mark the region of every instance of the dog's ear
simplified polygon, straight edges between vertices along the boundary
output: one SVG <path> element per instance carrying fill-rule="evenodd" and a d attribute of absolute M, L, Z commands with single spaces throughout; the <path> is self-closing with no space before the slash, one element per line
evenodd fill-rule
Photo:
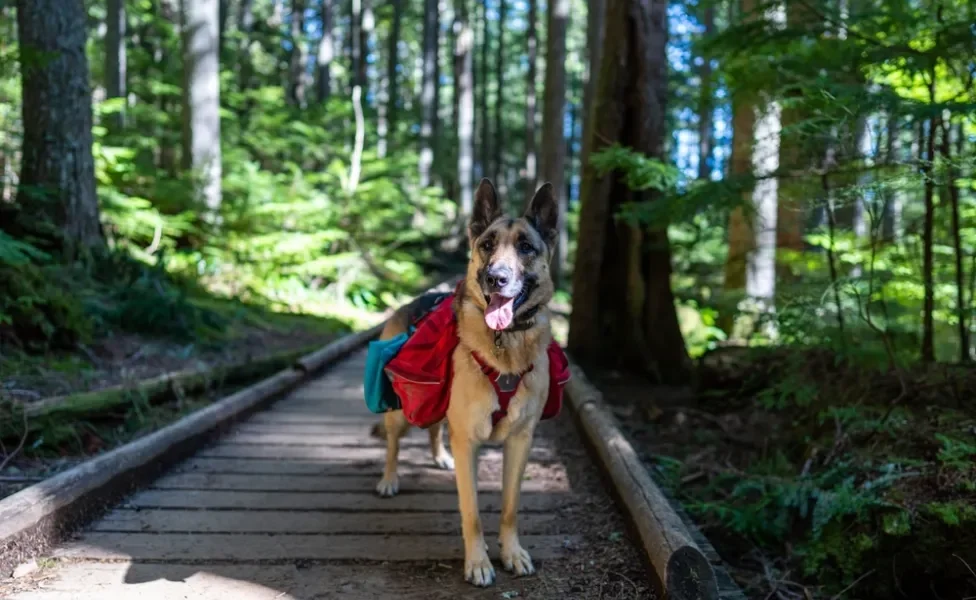
<path fill-rule="evenodd" d="M 502 216 L 500 204 L 494 187 L 488 178 L 483 178 L 475 194 L 473 212 L 468 227 L 469 237 L 472 242 L 480 236 L 494 221 Z"/>
<path fill-rule="evenodd" d="M 547 245 L 551 248 L 555 245 L 558 234 L 558 206 L 553 185 L 548 182 L 538 189 L 529 204 L 524 216 L 527 220 L 539 233 Z"/>

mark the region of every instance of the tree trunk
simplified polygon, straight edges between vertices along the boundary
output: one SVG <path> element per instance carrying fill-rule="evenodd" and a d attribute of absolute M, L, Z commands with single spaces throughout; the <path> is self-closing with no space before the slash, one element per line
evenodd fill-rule
<path fill-rule="evenodd" d="M 537 27 L 537 0 L 528 0 L 527 33 L 527 81 L 525 125 L 525 147 L 524 151 L 526 158 L 524 181 L 525 203 L 526 208 L 535 193 L 538 178 L 536 140 L 537 96 Z"/>
<path fill-rule="evenodd" d="M 499 0 L 499 12 L 497 41 L 496 76 L 495 132 L 494 155 L 493 161 L 494 176 L 503 198 L 508 202 L 507 187 L 504 180 L 503 152 L 504 138 L 503 113 L 504 109 L 503 99 L 506 92 L 504 82 L 504 45 L 506 22 L 506 0 Z"/>
<path fill-rule="evenodd" d="M 934 186 L 933 171 L 935 152 L 935 139 L 937 128 L 936 118 L 930 118 L 927 123 L 927 131 L 924 144 L 925 158 L 922 162 L 921 169 L 924 181 L 923 261 L 923 285 L 924 289 L 923 312 L 923 329 L 921 351 L 922 361 L 927 363 L 934 362 L 935 358 L 934 343 L 934 256 L 933 252 L 934 236 Z"/>
<path fill-rule="evenodd" d="M 698 113 L 699 118 L 698 127 L 698 178 L 702 180 L 710 180 L 712 171 L 712 156 L 714 141 L 714 125 L 713 120 L 714 104 L 711 60 L 709 56 L 702 56 L 702 64 L 699 68 L 700 83 Z M 713 1 L 706 0 L 704 19 L 704 38 L 710 38 L 714 33 L 715 6 Z"/>
<path fill-rule="evenodd" d="M 881 240 L 889 243 L 900 239 L 902 223 L 903 191 L 897 188 L 893 190 L 883 189 L 882 224 Z M 886 125 L 886 136 L 885 163 L 890 168 L 900 160 L 901 146 L 898 140 L 899 126 L 899 118 L 889 112 Z"/>
<path fill-rule="evenodd" d="M 125 126 L 125 100 L 127 96 L 126 81 L 127 56 L 126 51 L 126 12 L 124 0 L 107 0 L 107 20 L 105 61 L 106 94 L 108 98 L 123 98 L 123 105 L 119 112 L 111 116 L 108 123 L 110 128 L 119 131 Z"/>
<path fill-rule="evenodd" d="M 421 113 L 419 171 L 419 178 L 421 187 L 430 186 L 431 172 L 434 157 L 433 146 L 433 124 L 436 117 L 436 97 L 437 83 L 435 79 L 435 64 L 437 60 L 438 24 L 437 0 L 424 0 L 424 7 L 422 71 L 421 104 Z"/>
<path fill-rule="evenodd" d="M 321 103 L 328 100 L 331 89 L 331 66 L 334 56 L 333 15 L 333 7 L 332 0 L 321 0 L 322 37 L 320 41 L 316 59 L 316 86 L 317 100 Z"/>
<path fill-rule="evenodd" d="M 365 37 L 363 33 L 364 12 L 363 5 L 364 0 L 351 0 L 351 30 L 350 34 L 351 56 L 351 72 L 352 86 L 360 86 L 365 92 L 366 80 L 365 48 L 364 43 Z"/>
<path fill-rule="evenodd" d="M 665 225 L 636 225 L 613 217 L 624 202 L 655 202 L 656 193 L 631 191 L 620 173 L 609 173 L 601 178 L 590 164 L 583 165 L 579 240 L 573 280 L 574 304 L 570 319 L 569 350 L 580 360 L 627 368 L 655 376 L 659 381 L 684 382 L 690 374 L 690 366 L 677 319 L 670 282 L 670 252 Z M 593 121 L 586 143 L 594 152 L 618 143 L 653 158 L 664 159 L 663 145 L 666 132 L 667 66 L 666 51 L 667 35 L 666 2 L 662 0 L 608 0 L 603 55 L 592 111 Z"/>
<path fill-rule="evenodd" d="M 17 0 L 17 17 L 22 79 L 22 115 L 23 129 L 21 169 L 17 202 L 33 213 L 46 216 L 59 230 L 59 239 L 53 240 L 68 260 L 104 245 L 96 192 L 92 146 L 92 111 L 88 61 L 85 53 L 86 39 L 85 9 L 82 0 Z"/>
<path fill-rule="evenodd" d="M 957 324 L 960 347 L 960 362 L 964 363 L 969 361 L 969 337 L 967 317 L 967 306 L 965 302 L 966 288 L 966 278 L 963 263 L 964 250 L 961 239 L 960 196 L 958 168 L 951 161 L 950 125 L 946 123 L 942 133 L 942 140 L 941 153 L 948 166 L 948 192 L 951 214 L 951 234 L 953 243 L 955 266 L 955 277 L 957 316 Z M 960 122 L 958 133 L 961 138 L 964 133 Z"/>
<path fill-rule="evenodd" d="M 489 76 L 490 71 L 489 62 L 489 22 L 487 14 L 487 0 L 482 0 L 482 21 L 483 25 L 481 39 L 480 66 L 478 86 L 475 93 L 480 95 L 480 162 L 480 172 L 483 177 L 489 177 L 493 172 L 490 163 L 490 134 L 488 104 Z"/>
<path fill-rule="evenodd" d="M 589 159 L 589 133 L 595 118 L 592 113 L 593 103 L 593 97 L 597 88 L 604 41 L 604 34 L 606 10 L 605 0 L 591 0 L 588 4 L 587 46 L 588 52 L 588 61 L 586 67 L 587 76 L 583 100 L 583 111 L 581 117 L 583 122 L 581 144 L 580 169 L 580 176 L 582 180 L 582 174 Z"/>
<path fill-rule="evenodd" d="M 557 287 L 561 285 L 562 274 L 567 264 L 568 235 L 566 221 L 568 211 L 564 180 L 565 145 L 564 126 L 566 87 L 565 63 L 566 57 L 566 35 L 569 16 L 570 0 L 550 0 L 547 15 L 547 39 L 543 123 L 542 156 L 542 178 L 553 184 L 558 201 L 559 211 L 559 236 L 552 266 L 552 276 Z"/>
<path fill-rule="evenodd" d="M 200 182 L 200 194 L 207 213 L 206 220 L 218 224 L 221 202 L 221 176 L 219 66 L 217 42 L 218 34 L 218 0 L 182 0 L 184 69 L 184 138 L 183 167 L 194 171 Z"/>
<path fill-rule="evenodd" d="M 456 34 L 455 58 L 456 86 L 458 109 L 457 127 L 458 133 L 458 152 L 459 222 L 466 222 L 473 210 L 473 189 L 472 180 L 473 170 L 474 132 L 473 56 L 473 48 L 474 34 L 468 19 L 467 0 L 455 0 L 456 10 L 454 27 Z"/>
<path fill-rule="evenodd" d="M 368 96 L 368 90 L 369 86 L 368 71 L 369 56 L 372 38 L 375 31 L 375 16 L 372 9 L 372 0 L 361 0 L 362 4 L 362 14 L 360 31 L 360 47 L 361 53 L 357 78 L 362 90 L 362 97 L 365 106 Z"/>
<path fill-rule="evenodd" d="M 730 173 L 733 178 L 746 178 L 753 174 L 758 178 L 751 189 L 744 191 L 743 205 L 750 208 L 738 207 L 731 212 L 728 230 L 729 248 L 725 270 L 725 290 L 730 291 L 744 291 L 747 299 L 744 309 L 749 315 L 747 327 L 751 327 L 761 313 L 771 311 L 776 281 L 775 266 L 778 217 L 778 182 L 772 175 L 778 168 L 780 152 L 780 109 L 774 102 L 761 112 L 757 111 L 752 93 L 738 88 L 732 93 L 733 116 L 732 154 L 730 158 Z M 742 10 L 746 18 L 754 18 L 755 0 L 744 0 Z M 732 322 L 726 317 L 722 324 L 725 329 L 732 331 Z"/>
<path fill-rule="evenodd" d="M 434 64 L 434 78 L 433 111 L 434 117 L 432 129 L 432 142 L 431 146 L 433 154 L 432 162 L 443 150 L 443 143 L 442 134 L 443 130 L 452 131 L 450 124 L 445 129 L 441 113 L 441 95 L 442 91 L 441 80 L 441 38 L 442 24 L 441 17 L 447 13 L 447 0 L 437 0 L 437 15 L 435 19 Z"/>
<path fill-rule="evenodd" d="M 818 182 L 806 173 L 820 164 L 826 151 L 804 131 L 801 125 L 809 116 L 807 108 L 801 104 L 802 91 L 795 87 L 786 91 L 792 101 L 782 111 L 781 120 L 782 130 L 778 162 L 786 175 L 779 183 L 776 224 L 776 248 L 787 251 L 802 252 L 805 248 L 804 233 L 807 209 L 803 202 L 820 194 Z M 817 15 L 805 3 L 795 2 L 786 4 L 786 23 L 789 28 L 799 30 L 816 23 Z M 746 0 L 752 4 L 755 0 Z"/>
<path fill-rule="evenodd" d="M 391 0 L 393 15 L 389 40 L 389 52 L 387 68 L 388 89 L 387 94 L 387 113 L 388 127 L 391 136 L 395 139 L 397 130 L 399 93 L 397 71 L 399 60 L 399 45 L 402 25 L 403 7 L 403 0 Z"/>
<path fill-rule="evenodd" d="M 566 156 L 565 163 L 566 167 L 565 188 L 564 192 L 567 199 L 567 204 L 572 198 L 572 188 L 574 168 L 574 153 L 578 120 L 578 114 L 580 110 L 578 104 L 570 103 L 568 107 L 569 127 L 569 134 L 566 140 Z"/>
<path fill-rule="evenodd" d="M 290 57 L 289 80 L 287 100 L 290 105 L 301 107 L 305 106 L 305 80 L 306 52 L 305 47 L 304 24 L 305 0 L 292 0 L 292 5 L 290 29 L 291 52 Z"/>
<path fill-rule="evenodd" d="M 240 9 L 238 16 L 238 30 L 241 37 L 239 50 L 239 59 L 241 62 L 239 74 L 239 87 L 241 91 L 248 90 L 252 68 L 251 43 L 250 35 L 254 25 L 253 0 L 241 0 Z"/>

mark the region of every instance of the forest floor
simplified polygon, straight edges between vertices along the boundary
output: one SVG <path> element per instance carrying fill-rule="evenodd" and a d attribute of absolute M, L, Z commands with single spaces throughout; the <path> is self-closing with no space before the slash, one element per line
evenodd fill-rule
<path fill-rule="evenodd" d="M 587 369 L 591 379 L 603 389 L 614 410 L 654 478 L 687 508 L 728 564 L 731 573 L 749 597 L 787 600 L 821 598 L 963 598 L 976 596 L 976 399 L 976 369 L 941 365 L 920 371 L 881 371 L 859 367 L 825 350 L 728 348 L 703 358 L 696 387 L 683 389 L 648 386 L 647 381 L 608 370 Z"/>
<path fill-rule="evenodd" d="M 237 304 L 221 336 L 202 342 L 112 329 L 70 351 L 29 354 L 8 346 L 0 348 L 0 465 L 0 499 L 84 460 L 87 456 L 109 449 L 156 430 L 201 407 L 279 369 L 296 355 L 320 348 L 350 329 L 342 320 L 272 312 Z M 129 388 L 153 377 L 178 372 L 223 368 L 227 372 L 237 366 L 233 381 L 209 380 L 205 388 L 186 396 L 173 392 L 149 399 L 134 391 L 120 402 L 105 395 L 104 402 L 97 393 L 119 386 Z M 73 409 L 24 420 L 21 407 L 57 396 L 66 398 L 68 406 L 84 392 L 96 392 L 94 398 L 81 401 L 92 410 Z"/>

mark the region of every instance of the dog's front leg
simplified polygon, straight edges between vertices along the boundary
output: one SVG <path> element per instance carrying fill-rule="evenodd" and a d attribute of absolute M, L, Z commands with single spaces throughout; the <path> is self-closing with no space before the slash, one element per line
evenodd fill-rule
<path fill-rule="evenodd" d="M 456 470 L 456 476 L 462 525 L 462 531 L 465 548 L 465 579 L 476 586 L 488 586 L 494 582 L 495 574 L 488 555 L 479 510 L 477 494 L 477 475 L 479 442 L 471 439 L 456 439 L 452 437 Z"/>
<path fill-rule="evenodd" d="M 532 444 L 533 433 L 531 429 L 514 433 L 507 438 L 504 445 L 502 507 L 499 535 L 502 563 L 505 569 L 520 576 L 533 574 L 535 570 L 529 553 L 520 545 L 517 524 L 521 485 Z"/>

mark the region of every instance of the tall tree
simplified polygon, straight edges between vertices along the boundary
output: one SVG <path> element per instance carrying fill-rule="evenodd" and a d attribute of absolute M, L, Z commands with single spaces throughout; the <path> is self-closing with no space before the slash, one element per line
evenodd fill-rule
<path fill-rule="evenodd" d="M 335 41 L 333 34 L 333 0 L 321 0 L 320 15 L 322 30 L 322 35 L 316 57 L 316 94 L 318 102 L 324 102 L 328 99 L 331 89 L 331 65 L 335 55 L 334 48 Z"/>
<path fill-rule="evenodd" d="M 684 381 L 689 374 L 689 362 L 677 318 L 670 281 L 671 259 L 666 224 L 642 225 L 615 218 L 622 205 L 632 202 L 656 202 L 656 193 L 628 189 L 623 173 L 611 172 L 601 176 L 589 163 L 583 166 L 582 201 L 576 265 L 573 275 L 574 307 L 570 318 L 569 347 L 575 358 L 595 362 L 616 362 L 618 366 L 650 374 L 663 381 Z M 667 35 L 666 0 L 608 0 L 603 54 L 592 114 L 595 118 L 587 141 L 593 153 L 617 143 L 653 159 L 664 159 L 668 64 L 666 53 Z"/>
<path fill-rule="evenodd" d="M 951 218 L 951 234 L 954 258 L 956 297 L 956 311 L 957 327 L 960 349 L 959 361 L 964 363 L 969 361 L 969 333 L 967 315 L 969 311 L 965 300 L 966 294 L 966 276 L 963 264 L 964 250 L 961 237 L 960 195 L 959 176 L 959 167 L 952 162 L 951 138 L 951 122 L 945 121 L 942 133 L 941 156 L 947 167 L 947 188 Z M 956 128 L 957 140 L 957 154 L 961 153 L 964 134 L 962 121 Z"/>
<path fill-rule="evenodd" d="M 399 94 L 397 70 L 399 63 L 399 49 L 401 33 L 403 12 L 403 0 L 391 0 L 393 15 L 389 39 L 388 52 L 387 75 L 388 83 L 387 94 L 388 98 L 387 105 L 387 117 L 389 130 L 395 135 L 397 128 Z"/>
<path fill-rule="evenodd" d="M 68 259 L 104 245 L 95 185 L 94 162 L 92 152 L 92 108 L 86 47 L 86 15 L 82 0 L 17 0 L 17 17 L 21 67 L 23 134 L 21 168 L 17 201 L 21 206 L 30 208 L 33 213 L 47 216 L 59 230 L 60 238 L 53 241 Z"/>
<path fill-rule="evenodd" d="M 126 82 L 127 54 L 126 55 L 127 15 L 124 0 L 108 0 L 107 5 L 105 48 L 105 66 L 106 94 L 107 98 L 118 98 L 125 99 L 127 95 Z M 116 129 L 121 129 L 125 123 L 125 104 L 123 100 L 123 108 L 109 120 L 109 125 Z"/>
<path fill-rule="evenodd" d="M 757 180 L 743 191 L 742 205 L 731 212 L 728 226 L 729 248 L 725 270 L 725 290 L 744 291 L 747 299 L 746 312 L 755 317 L 772 309 L 776 280 L 775 268 L 777 229 L 778 183 L 773 175 L 779 166 L 780 146 L 780 110 L 776 102 L 763 102 L 764 108 L 760 110 L 755 91 L 746 84 L 741 84 L 732 93 L 733 135 L 730 169 L 733 178 L 748 178 L 754 174 Z M 755 19 L 756 0 L 744 0 L 741 4 L 744 19 Z"/>
<path fill-rule="evenodd" d="M 238 33 L 240 37 L 240 43 L 239 52 L 241 63 L 239 74 L 239 86 L 241 90 L 246 90 L 249 86 L 252 69 L 252 45 L 251 34 L 254 27 L 253 0 L 241 0 L 238 15 Z"/>
<path fill-rule="evenodd" d="M 468 18 L 467 0 L 455 0 L 455 20 L 454 27 L 456 42 L 454 53 L 458 110 L 457 122 L 458 138 L 458 156 L 459 222 L 466 222 L 473 209 L 473 184 L 472 177 L 474 145 L 474 103 L 473 80 L 473 51 L 474 33 Z"/>
<path fill-rule="evenodd" d="M 479 159 L 481 176 L 488 177 L 492 173 L 490 149 L 490 127 L 488 103 L 489 89 L 488 85 L 490 69 L 488 56 L 490 44 L 489 38 L 488 0 L 482 0 L 481 5 L 482 22 L 480 64 L 476 93 L 479 99 L 480 111 L 480 140 Z"/>
<path fill-rule="evenodd" d="M 437 0 L 424 0 L 423 29 L 422 84 L 420 101 L 421 107 L 420 146 L 419 167 L 419 182 L 422 187 L 430 186 L 431 167 L 434 159 L 433 140 L 433 125 L 436 118 L 438 81 L 435 81 L 436 64 L 438 57 L 437 49 L 439 36 L 438 9 Z"/>
<path fill-rule="evenodd" d="M 306 71 L 305 67 L 307 62 L 304 31 L 305 17 L 305 0 L 292 0 L 292 7 L 290 21 L 290 38 L 291 48 L 289 64 L 288 92 L 287 97 L 289 104 L 296 106 L 305 106 Z"/>
<path fill-rule="evenodd" d="M 538 177 L 537 151 L 536 147 L 537 89 L 537 0 L 528 0 L 527 31 L 527 53 L 526 108 L 525 121 L 526 125 L 524 153 L 526 157 L 524 190 L 526 207 L 534 195 Z"/>
<path fill-rule="evenodd" d="M 712 71 L 711 58 L 704 54 L 700 57 L 702 62 L 699 68 L 698 139 L 698 178 L 704 180 L 710 179 L 712 168 L 712 156 L 714 141 L 714 125 L 713 121 L 714 103 L 714 94 L 712 83 Z M 714 34 L 715 22 L 715 5 L 713 0 L 705 0 L 703 20 L 704 36 L 706 40 Z"/>
<path fill-rule="evenodd" d="M 570 0 L 551 0 L 547 12 L 547 33 L 546 66 L 543 117 L 542 160 L 541 171 L 543 179 L 553 184 L 558 199 L 559 211 L 559 238 L 554 256 L 552 271 L 553 278 L 557 285 L 561 284 L 562 273 L 567 263 L 568 234 L 566 224 L 568 208 L 564 182 L 565 145 L 564 124 L 566 89 L 566 35 L 568 24 Z"/>
<path fill-rule="evenodd" d="M 364 91 L 366 86 L 366 60 L 365 35 L 363 31 L 364 23 L 364 2 L 369 0 L 351 0 L 351 29 L 350 34 L 351 58 L 351 70 L 352 86 L 360 86 Z"/>
<path fill-rule="evenodd" d="M 587 46 L 586 82 L 583 95 L 583 106 L 582 119 L 583 123 L 582 144 L 580 160 L 580 171 L 581 175 L 589 159 L 587 139 L 595 117 L 591 114 L 593 101 L 599 75 L 604 39 L 605 17 L 606 9 L 605 0 L 590 0 L 588 3 Z"/>
<path fill-rule="evenodd" d="M 507 199 L 507 187 L 504 181 L 504 170 L 502 149 L 504 144 L 503 109 L 504 104 L 503 99 L 506 92 L 504 82 L 505 65 L 504 60 L 504 35 L 506 24 L 506 0 L 499 0 L 498 31 L 497 35 L 496 78 L 495 126 L 494 136 L 495 136 L 493 165 L 494 178 L 502 193 L 502 197 Z"/>
<path fill-rule="evenodd" d="M 934 297 L 935 293 L 934 270 L 934 221 L 935 205 L 934 201 L 935 183 L 933 175 L 935 158 L 935 141 L 938 125 L 938 117 L 930 117 L 925 124 L 923 132 L 924 144 L 920 144 L 920 155 L 921 171 L 924 175 L 923 199 L 924 203 L 923 230 L 922 234 L 923 256 L 922 278 L 923 282 L 923 314 L 921 352 L 922 361 L 928 363 L 935 361 L 934 331 Z M 930 98 L 934 101 L 935 72 L 931 72 L 932 79 L 929 84 L 930 88 Z"/>
<path fill-rule="evenodd" d="M 804 250 L 805 209 L 804 204 L 808 199 L 817 195 L 818 181 L 806 174 L 821 164 L 827 149 L 802 126 L 809 119 L 810 113 L 806 103 L 805 92 L 799 82 L 793 81 L 788 88 L 781 114 L 781 127 L 778 163 L 787 175 L 778 183 L 776 227 L 776 248 L 793 252 Z M 822 28 L 822 22 L 811 5 L 803 2 L 787 2 L 785 6 L 786 28 L 797 37 L 814 37 L 812 33 Z M 746 14 L 746 18 L 754 18 L 752 14 Z M 757 4 L 748 13 L 755 12 Z"/>
<path fill-rule="evenodd" d="M 184 73 L 184 138 L 183 167 L 194 171 L 200 182 L 200 194 L 207 212 L 206 219 L 217 223 L 221 202 L 220 96 L 218 46 L 218 0 L 181 0 Z"/>

